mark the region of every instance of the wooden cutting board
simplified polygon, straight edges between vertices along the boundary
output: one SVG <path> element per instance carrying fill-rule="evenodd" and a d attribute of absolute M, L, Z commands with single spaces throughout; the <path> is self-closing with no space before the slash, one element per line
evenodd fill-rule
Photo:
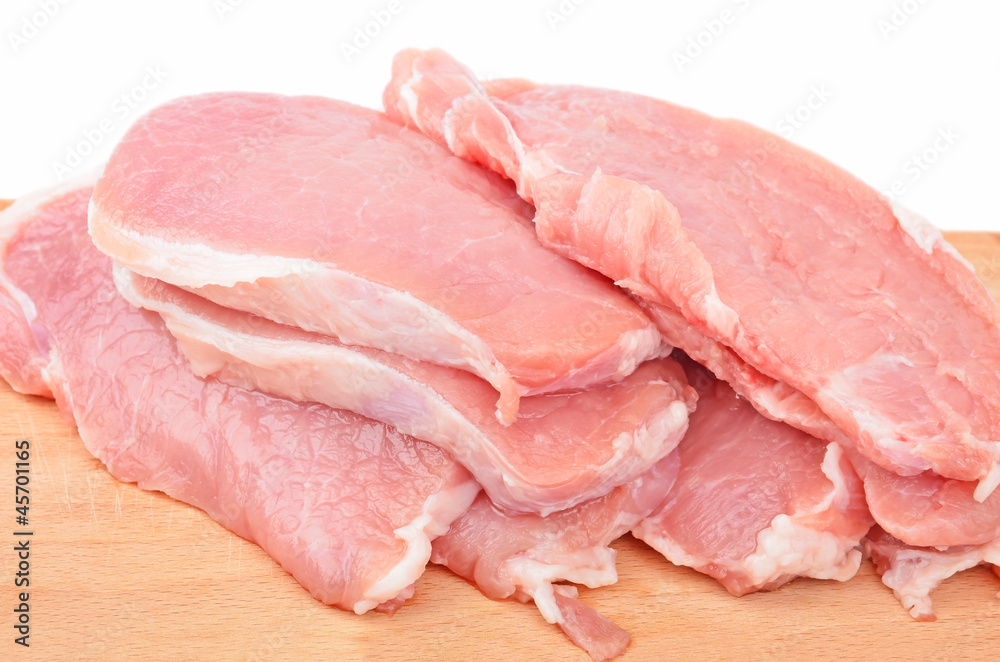
<path fill-rule="evenodd" d="M 588 660 L 530 605 L 491 601 L 444 569 L 432 566 L 418 583 L 416 596 L 394 616 L 349 614 L 318 603 L 258 547 L 231 534 L 200 511 L 165 496 L 115 481 L 91 455 L 51 401 L 16 394 L 0 381 L 0 504 L 0 583 L 2 587 L 0 660 L 24 659 L 149 660 L 357 660 Z M 734 598 L 708 577 L 671 565 L 635 539 L 618 540 L 620 582 L 612 587 L 580 591 L 585 600 L 632 633 L 633 643 L 622 660 L 927 659 L 997 660 L 997 634 L 1000 629 L 1000 580 L 983 567 L 951 579 L 934 594 L 938 622 L 914 623 L 866 562 L 857 578 L 845 583 L 798 580 L 774 592 Z M 31 441 L 30 650 L 14 644 L 15 560 L 14 441 L 22 437 Z M 967 258 L 1000 301 L 1000 235 L 955 232 L 948 237 Z"/>

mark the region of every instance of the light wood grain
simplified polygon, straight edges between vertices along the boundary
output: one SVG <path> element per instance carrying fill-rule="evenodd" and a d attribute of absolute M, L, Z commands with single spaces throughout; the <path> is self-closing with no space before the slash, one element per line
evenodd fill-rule
<path fill-rule="evenodd" d="M 418 584 L 416 597 L 394 616 L 348 614 L 318 603 L 256 546 L 229 533 L 197 509 L 114 480 L 86 450 L 73 429 L 50 401 L 18 395 L 0 385 L 0 504 L 0 582 L 3 598 L 0 607 L 0 659 L 91 660 L 275 660 L 417 660 L 588 660 L 556 628 L 545 623 L 532 606 L 486 600 L 474 588 L 440 568 L 432 566 Z M 935 623 L 913 623 L 867 563 L 856 578 L 844 584 L 800 579 L 772 593 L 733 598 L 711 579 L 687 569 L 674 567 L 631 537 L 618 541 L 620 581 L 616 586 L 582 592 L 584 599 L 633 633 L 633 644 L 622 660 L 917 659 L 993 660 L 997 657 L 995 640 L 1000 623 L 999 581 L 985 568 L 976 568 L 949 581 L 933 595 L 939 618 Z M 27 438 L 32 442 L 31 650 L 13 645 L 14 570 L 14 439 Z M 1000 235 L 963 233 L 949 237 L 990 285 L 995 297 L 1000 296 Z"/>

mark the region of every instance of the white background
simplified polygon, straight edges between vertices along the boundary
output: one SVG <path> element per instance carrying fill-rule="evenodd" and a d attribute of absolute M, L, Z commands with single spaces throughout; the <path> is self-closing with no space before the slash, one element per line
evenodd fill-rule
<path fill-rule="evenodd" d="M 946 229 L 1000 230 L 997 160 L 1000 148 L 1000 3 L 993 0 L 713 0 L 708 2 L 580 0 L 498 1 L 396 0 L 388 25 L 368 24 L 390 0 L 325 2 L 253 0 L 3 0 L 0 16 L 0 197 L 15 197 L 100 163 L 131 122 L 156 104 L 180 95 L 217 90 L 250 90 L 327 95 L 378 108 L 394 52 L 408 46 L 445 48 L 484 77 L 525 77 L 540 81 L 620 88 L 666 99 L 717 115 L 740 118 L 787 136 L 849 169 L 883 192 L 896 184 L 899 201 Z M 803 120 L 798 128 L 778 123 L 796 110 Z M 934 138 L 942 129 L 957 136 L 950 144 Z M 933 164 L 918 165 L 911 159 L 925 152 Z M 351 44 L 365 27 L 376 36 Z M 680 66 L 676 57 L 687 49 L 692 61 Z M 345 56 L 344 45 L 362 46 Z M 812 97 L 814 111 L 802 106 Z"/>

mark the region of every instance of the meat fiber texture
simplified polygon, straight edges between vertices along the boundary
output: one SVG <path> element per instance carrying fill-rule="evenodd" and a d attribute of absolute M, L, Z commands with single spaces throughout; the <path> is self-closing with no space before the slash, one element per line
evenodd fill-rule
<path fill-rule="evenodd" d="M 926 621 L 936 620 L 930 595 L 943 581 L 957 573 L 981 564 L 992 564 L 995 570 L 1000 561 L 1000 539 L 981 545 L 956 546 L 938 549 L 908 545 L 887 533 L 879 527 L 874 527 L 864 541 L 864 551 L 875 564 L 884 584 L 891 588 L 899 601 L 915 620 Z"/>
<path fill-rule="evenodd" d="M 866 507 L 861 483 L 837 443 L 820 441 L 790 426 L 765 418 L 727 385 L 690 360 L 684 364 L 690 381 L 699 393 L 698 409 L 692 416 L 688 432 L 678 448 L 681 467 L 676 482 L 659 509 L 635 527 L 632 532 L 677 565 L 688 566 L 715 578 L 734 595 L 773 589 L 798 576 L 845 581 L 856 574 L 861 560 L 860 541 L 873 523 Z"/>
<path fill-rule="evenodd" d="M 871 514 L 882 528 L 909 545 L 927 547 L 985 544 L 1000 537 L 1000 492 L 995 491 L 982 502 L 975 500 L 976 482 L 953 480 L 928 471 L 915 476 L 901 476 L 878 465 L 858 453 L 853 444 L 811 400 L 787 385 L 761 373 L 744 361 L 729 348 L 698 334 L 679 313 L 655 304 L 644 303 L 643 307 L 660 328 L 668 342 L 687 347 L 689 355 L 712 370 L 716 376 L 729 382 L 737 393 L 751 400 L 760 412 L 775 420 L 783 420 L 822 439 L 835 441 L 844 448 L 856 472 L 863 480 L 866 499 Z"/>
<path fill-rule="evenodd" d="M 469 70 L 440 51 L 398 53 L 384 98 L 388 115 L 419 129 L 460 155 L 512 178 L 522 197 L 536 205 L 535 228 L 544 246 L 607 275 L 645 301 L 678 313 L 691 326 L 692 354 L 703 337 L 720 344 L 773 381 L 778 393 L 747 389 L 746 397 L 772 405 L 769 411 L 794 424 L 804 413 L 774 407 L 788 391 L 798 393 L 833 423 L 867 459 L 906 477 L 930 471 L 950 479 L 978 482 L 975 498 L 983 502 L 1000 482 L 1000 311 L 968 265 L 927 221 L 891 207 L 876 191 L 818 156 L 746 123 L 719 119 L 635 94 L 579 87 L 541 86 L 518 80 L 481 85 Z"/>
<path fill-rule="evenodd" d="M 678 472 L 678 456 L 673 452 L 642 476 L 616 488 L 607 495 L 569 510 L 544 517 L 529 514 L 513 515 L 499 509 L 482 493 L 470 509 L 454 522 L 450 530 L 434 542 L 432 559 L 478 586 L 485 595 L 493 599 L 513 598 L 534 601 L 547 622 L 558 624 L 571 640 L 597 660 L 614 657 L 624 651 L 631 639 L 626 632 L 577 598 L 576 588 L 562 582 L 570 582 L 594 588 L 616 583 L 615 550 L 608 545 L 648 516 L 661 503 L 673 484 Z"/>
<path fill-rule="evenodd" d="M 546 514 L 593 499 L 645 472 L 674 449 L 687 428 L 688 413 L 694 409 L 696 397 L 679 365 L 669 357 L 646 362 L 621 382 L 573 393 L 527 396 L 521 399 L 519 419 L 505 427 L 494 417 L 495 390 L 474 374 L 368 348 L 343 345 L 330 337 L 279 324 L 257 316 L 223 307 L 169 284 L 116 267 L 115 276 L 119 291 L 133 304 L 160 313 L 199 376 L 212 375 L 225 382 L 300 401 L 317 402 L 363 414 L 444 449 L 471 471 L 496 503 L 510 510 Z"/>
<path fill-rule="evenodd" d="M 5 366 L 45 366 L 32 378 L 46 381 L 61 408 L 75 420 L 85 445 L 116 478 L 165 493 L 200 508 L 235 533 L 260 545 L 318 599 L 359 614 L 374 608 L 392 612 L 410 595 L 430 556 L 432 540 L 471 504 L 479 488 L 466 471 L 445 453 L 372 420 L 319 405 L 305 405 L 195 377 L 158 315 L 132 307 L 117 294 L 112 281 L 111 261 L 95 249 L 87 233 L 87 206 L 91 191 L 87 188 L 45 199 L 34 210 L 10 208 L 0 214 L 5 239 L 2 256 L 4 310 L 31 304 L 35 346 L 28 346 L 21 337 L 3 335 L 4 377 L 15 383 L 23 374 Z"/>
<path fill-rule="evenodd" d="M 498 415 L 505 424 L 513 422 L 521 395 L 577 389 L 622 379 L 643 361 L 663 353 L 659 334 L 638 307 L 604 278 L 542 248 L 530 227 L 531 210 L 504 179 L 455 157 L 434 142 L 389 120 L 379 112 L 324 98 L 232 93 L 182 98 L 160 107 L 136 121 L 115 149 L 96 187 L 90 212 L 90 230 L 97 247 L 135 272 L 186 288 L 220 304 L 338 338 L 342 343 L 369 347 L 475 373 L 499 390 Z"/>

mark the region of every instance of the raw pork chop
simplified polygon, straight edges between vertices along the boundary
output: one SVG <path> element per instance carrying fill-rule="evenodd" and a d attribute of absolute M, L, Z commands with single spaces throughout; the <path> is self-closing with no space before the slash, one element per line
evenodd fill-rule
<path fill-rule="evenodd" d="M 875 464 L 858 453 L 853 444 L 811 400 L 786 384 L 762 374 L 726 347 L 701 335 L 677 313 L 657 304 L 644 303 L 643 307 L 662 331 L 667 342 L 689 348 L 689 354 L 731 385 L 740 396 L 753 397 L 752 403 L 764 415 L 775 420 L 783 420 L 824 440 L 837 442 L 844 448 L 857 474 L 863 479 L 866 498 L 871 515 L 886 531 L 909 544 L 919 546 L 979 545 L 1000 537 L 1000 491 L 995 491 L 981 503 L 975 499 L 976 483 L 945 478 L 928 471 L 915 476 L 900 476 Z"/>
<path fill-rule="evenodd" d="M 624 651 L 630 640 L 629 635 L 590 607 L 576 599 L 576 588 L 558 582 L 571 582 L 592 587 L 609 585 L 618 581 L 615 565 L 616 551 L 608 545 L 649 515 L 662 501 L 676 479 L 678 468 L 677 454 L 673 453 L 658 463 L 645 475 L 618 487 L 604 497 L 544 518 L 536 515 L 512 515 L 502 512 L 482 493 L 467 512 L 453 523 L 449 531 L 434 542 L 432 559 L 478 586 L 487 597 L 498 599 L 513 597 L 522 601 L 533 600 L 547 622 L 558 624 L 571 639 L 598 660 L 614 657 Z"/>
<path fill-rule="evenodd" d="M 984 563 L 996 565 L 1000 563 L 1000 539 L 983 545 L 961 546 L 939 549 L 907 545 L 876 526 L 869 533 L 864 542 L 865 553 L 872 559 L 885 584 L 892 589 L 896 597 L 914 619 L 924 621 L 936 619 L 929 594 L 946 579 L 959 572 Z"/>
<path fill-rule="evenodd" d="M 388 113 L 448 145 L 453 152 L 513 178 L 522 196 L 537 205 L 536 230 L 544 245 L 601 272 L 644 299 L 679 312 L 702 335 L 722 343 L 759 370 L 807 396 L 847 435 L 865 456 L 898 474 L 915 475 L 929 469 L 945 477 L 979 482 L 976 498 L 983 501 L 1000 482 L 1000 311 L 963 259 L 922 219 L 892 209 L 873 189 L 816 155 L 745 123 L 722 120 L 634 94 L 577 87 L 536 86 L 521 81 L 482 86 L 470 71 L 440 51 L 405 51 L 396 56 L 393 79 L 383 95 Z"/>
<path fill-rule="evenodd" d="M 55 197 L 18 218 L 19 231 L 9 232 L 1 256 L 5 280 L 27 296 L 38 313 L 31 327 L 45 331 L 37 337 L 49 347 L 29 348 L 4 336 L 3 355 L 21 365 L 46 363 L 45 376 L 61 407 L 76 420 L 83 442 L 116 478 L 165 493 L 196 506 L 242 537 L 257 542 L 320 601 L 360 613 L 375 608 L 392 611 L 413 592 L 412 583 L 420 576 L 431 553 L 430 542 L 470 505 L 480 487 L 445 453 L 367 418 L 319 405 L 300 404 L 194 377 L 158 315 L 130 307 L 116 292 L 111 277 L 111 261 L 96 250 L 87 234 L 87 206 L 90 188 Z M 0 213 L 0 224 L 10 229 L 7 212 Z M 10 298 L 10 291 L 1 290 L 0 298 Z"/>
<path fill-rule="evenodd" d="M 638 307 L 602 277 L 542 248 L 530 226 L 531 211 L 503 179 L 454 157 L 424 136 L 399 126 L 379 112 L 328 99 L 241 93 L 189 97 L 166 104 L 136 122 L 117 146 L 94 192 L 89 227 L 97 247 L 138 273 L 193 290 L 217 303 L 339 338 L 343 343 L 371 347 L 479 374 L 500 392 L 499 412 L 505 424 L 514 420 L 519 395 L 581 388 L 623 378 L 641 362 L 661 353 L 659 334 Z"/>
<path fill-rule="evenodd" d="M 865 506 L 861 484 L 837 444 L 821 442 L 796 429 L 764 417 L 723 382 L 689 360 L 685 364 L 689 379 L 699 394 L 698 410 L 691 416 L 690 429 L 678 448 L 681 467 L 676 483 L 657 512 L 637 525 L 632 532 L 676 564 L 690 566 L 717 579 L 734 595 L 775 588 L 797 576 L 843 580 L 853 577 L 861 561 L 860 542 L 872 523 Z"/>
<path fill-rule="evenodd" d="M 502 426 L 493 415 L 495 392 L 485 381 L 468 372 L 418 361 L 373 349 L 342 345 L 330 337 L 286 326 L 243 312 L 221 307 L 192 293 L 119 267 L 114 270 L 119 291 L 133 304 L 160 313 L 199 376 L 213 375 L 225 382 L 300 401 L 312 401 L 364 414 L 448 451 L 474 474 L 496 503 L 512 510 L 547 514 L 599 496 L 642 473 L 675 448 L 686 430 L 689 407 L 693 411 L 695 398 L 679 365 L 669 358 L 646 362 L 621 382 L 576 393 L 527 396 L 521 400 L 520 416 L 511 426 Z"/>

